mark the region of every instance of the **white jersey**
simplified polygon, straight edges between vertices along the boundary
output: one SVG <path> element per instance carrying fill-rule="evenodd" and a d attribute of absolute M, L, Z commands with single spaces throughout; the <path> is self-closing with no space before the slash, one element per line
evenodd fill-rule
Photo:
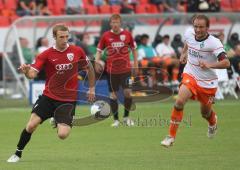
<path fill-rule="evenodd" d="M 195 34 L 193 30 L 188 28 L 184 35 L 185 42 L 187 43 L 188 47 L 188 58 L 187 63 L 184 69 L 184 73 L 186 73 L 194 77 L 197 82 L 198 85 L 205 88 L 216 88 L 218 85 L 218 78 L 215 69 L 202 69 L 199 65 L 199 61 L 203 61 L 209 63 L 217 62 L 219 58 L 217 58 L 220 53 L 225 52 L 222 44 L 219 39 L 215 38 L 214 36 L 210 35 L 204 40 L 202 41 L 197 41 L 195 38 Z"/>

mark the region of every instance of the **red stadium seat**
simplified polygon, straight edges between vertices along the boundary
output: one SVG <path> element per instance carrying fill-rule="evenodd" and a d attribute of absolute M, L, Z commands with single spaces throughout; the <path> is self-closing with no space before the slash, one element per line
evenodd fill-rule
<path fill-rule="evenodd" d="M 0 0 L 0 9 L 1 11 L 4 7 L 4 4 L 2 0 Z"/>
<path fill-rule="evenodd" d="M 218 19 L 218 23 L 220 24 L 227 25 L 225 24 L 230 24 L 232 22 L 226 17 L 221 17 Z"/>
<path fill-rule="evenodd" d="M 157 6 L 153 4 L 149 4 L 147 8 L 147 12 L 150 13 L 160 13 L 158 10 Z"/>
<path fill-rule="evenodd" d="M 110 14 L 111 13 L 111 9 L 110 5 L 103 5 L 99 6 L 99 13 L 104 14 Z"/>
<path fill-rule="evenodd" d="M 216 24 L 217 22 L 217 18 L 215 17 L 211 17 L 209 18 L 210 24 Z"/>
<path fill-rule="evenodd" d="M 85 7 L 89 5 L 90 5 L 90 4 L 89 0 L 82 0 L 83 4 L 83 7 Z"/>
<path fill-rule="evenodd" d="M 148 13 L 147 10 L 147 5 L 137 5 L 135 9 L 135 12 L 139 14 L 140 13 Z"/>
<path fill-rule="evenodd" d="M 10 17 L 10 22 L 12 23 L 19 18 L 21 18 L 17 15 L 14 15 Z"/>
<path fill-rule="evenodd" d="M 112 13 L 119 14 L 121 9 L 121 6 L 119 5 L 112 5 L 111 8 Z"/>
<path fill-rule="evenodd" d="M 54 10 L 53 8 L 53 12 L 56 16 L 57 15 L 65 14 L 65 0 L 53 0 Z"/>
<path fill-rule="evenodd" d="M 233 10 L 236 11 L 240 11 L 240 0 L 232 0 L 232 2 L 234 5 L 233 6 Z"/>
<path fill-rule="evenodd" d="M 139 4 L 148 4 L 150 2 L 147 0 L 139 0 Z"/>
<path fill-rule="evenodd" d="M 54 5 L 53 0 L 47 0 L 48 9 L 51 11 L 54 9 Z"/>
<path fill-rule="evenodd" d="M 4 16 L 0 16 L 0 27 L 5 27 L 10 25 L 10 21 L 9 17 Z"/>
<path fill-rule="evenodd" d="M 98 14 L 98 12 L 97 7 L 93 5 L 88 5 L 90 6 L 85 7 L 85 10 L 87 14 Z"/>
<path fill-rule="evenodd" d="M 17 5 L 17 1 L 15 0 L 4 0 L 5 8 L 9 9 L 16 10 Z"/>
<path fill-rule="evenodd" d="M 226 0 L 221 0 L 221 9 L 224 11 L 228 11 L 229 12 L 233 11 L 232 1 Z"/>

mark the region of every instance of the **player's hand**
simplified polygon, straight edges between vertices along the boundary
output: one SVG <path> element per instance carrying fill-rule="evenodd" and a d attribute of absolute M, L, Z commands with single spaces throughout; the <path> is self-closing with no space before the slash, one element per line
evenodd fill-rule
<path fill-rule="evenodd" d="M 99 73 L 103 72 L 104 68 L 104 67 L 100 62 L 96 61 L 95 62 L 95 70 L 98 74 Z"/>
<path fill-rule="evenodd" d="M 203 61 L 199 61 L 199 66 L 203 69 L 207 69 L 211 68 L 210 64 Z"/>
<path fill-rule="evenodd" d="M 88 92 L 87 93 L 87 97 L 89 102 L 91 102 L 91 103 L 95 101 L 95 89 L 93 88 L 89 88 Z"/>
<path fill-rule="evenodd" d="M 29 71 L 31 67 L 30 64 L 22 64 L 18 69 L 20 72 L 25 74 Z"/>
<path fill-rule="evenodd" d="M 187 60 L 187 56 L 184 54 L 183 53 L 180 57 L 180 63 L 182 64 L 186 64 Z"/>

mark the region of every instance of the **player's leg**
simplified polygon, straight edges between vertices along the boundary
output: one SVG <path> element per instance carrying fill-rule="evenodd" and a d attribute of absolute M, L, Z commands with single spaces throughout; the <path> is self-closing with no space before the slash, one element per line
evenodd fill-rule
<path fill-rule="evenodd" d="M 114 123 L 110 126 L 114 127 L 118 127 L 120 123 L 119 121 L 118 110 L 118 102 L 116 93 L 119 89 L 119 79 L 118 75 L 108 74 L 107 76 L 108 86 L 110 94 L 109 93 L 111 111 L 113 115 L 114 121 Z"/>
<path fill-rule="evenodd" d="M 55 101 L 54 104 L 55 105 L 54 118 L 57 124 L 57 133 L 59 138 L 61 139 L 65 139 L 69 136 L 71 129 L 73 121 L 73 117 L 75 114 L 76 102 L 63 102 Z"/>
<path fill-rule="evenodd" d="M 57 125 L 57 129 L 58 137 L 61 139 L 66 139 L 69 135 L 71 131 L 71 126 L 68 125 L 63 123 L 58 123 Z"/>
<path fill-rule="evenodd" d="M 172 112 L 171 117 L 169 130 L 169 134 L 161 143 L 162 145 L 167 147 L 172 145 L 175 139 L 178 127 L 182 120 L 183 116 L 183 112 L 184 106 L 187 101 L 187 100 L 191 98 L 193 94 L 192 93 L 186 85 L 182 84 L 180 87 L 177 99 L 176 99 Z"/>
<path fill-rule="evenodd" d="M 212 110 L 212 106 L 211 104 L 207 104 L 201 103 L 201 111 L 202 117 L 208 121 L 208 129 L 207 136 L 210 138 L 214 137 L 217 131 L 217 118 L 216 113 Z"/>
<path fill-rule="evenodd" d="M 131 109 L 132 105 L 132 98 L 131 94 L 132 90 L 131 87 L 133 83 L 133 79 L 131 77 L 131 72 L 129 72 L 127 73 L 121 74 L 120 81 L 121 79 L 121 86 L 123 90 L 124 102 L 124 110 L 123 123 L 128 126 L 133 126 L 134 124 L 134 123 L 129 117 L 129 113 Z"/>
<path fill-rule="evenodd" d="M 7 161 L 8 162 L 18 162 L 22 156 L 22 153 L 25 147 L 30 140 L 31 138 L 32 133 L 34 132 L 37 127 L 42 121 L 42 120 L 37 114 L 33 113 L 32 113 L 30 118 L 27 124 L 26 128 L 24 128 L 20 136 L 19 143 L 18 141 L 16 152 L 15 150 L 15 154 L 10 157 Z"/>

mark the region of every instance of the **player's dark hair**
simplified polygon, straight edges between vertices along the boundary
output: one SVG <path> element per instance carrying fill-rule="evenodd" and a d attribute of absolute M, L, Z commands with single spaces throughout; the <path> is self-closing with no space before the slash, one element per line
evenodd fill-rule
<path fill-rule="evenodd" d="M 68 31 L 69 33 L 69 30 L 67 26 L 63 24 L 56 24 L 53 28 L 53 36 L 56 37 L 57 36 L 57 32 L 60 31 Z"/>
<path fill-rule="evenodd" d="M 192 21 L 193 21 L 193 24 L 196 19 L 201 19 L 205 20 L 207 28 L 208 27 L 210 26 L 210 22 L 208 17 L 207 16 L 202 14 L 197 14 L 199 15 L 195 15 Z"/>

